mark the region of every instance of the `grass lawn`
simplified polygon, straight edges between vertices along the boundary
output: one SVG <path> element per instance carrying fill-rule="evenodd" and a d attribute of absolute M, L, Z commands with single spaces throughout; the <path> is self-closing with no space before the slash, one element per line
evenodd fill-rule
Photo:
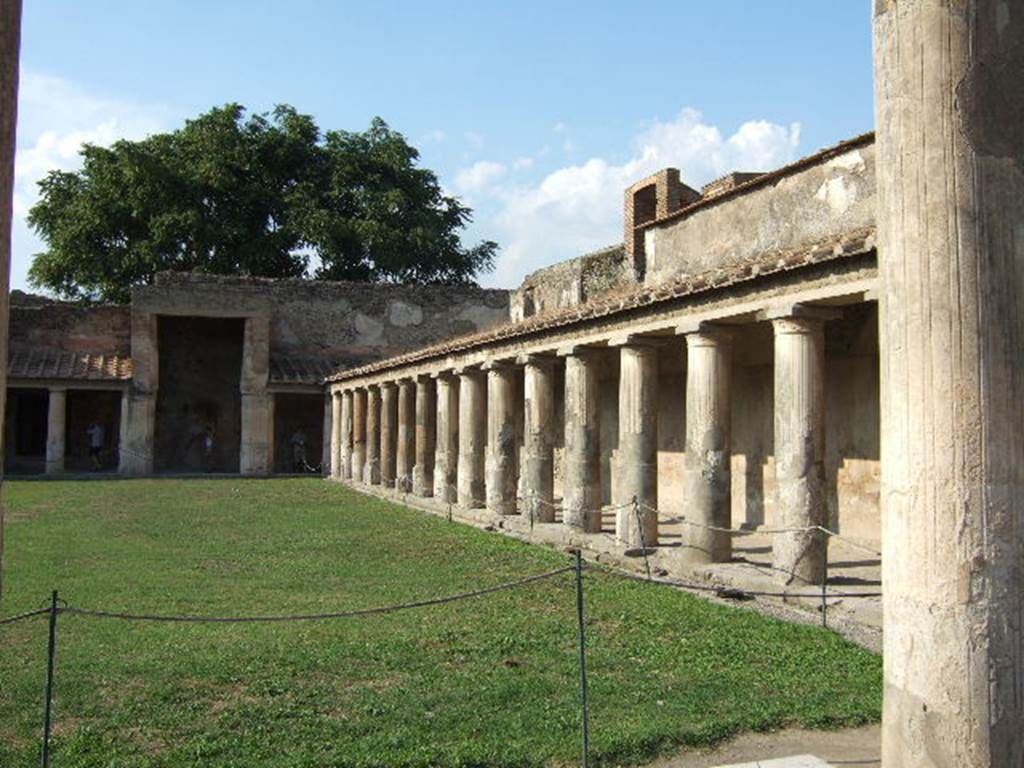
<path fill-rule="evenodd" d="M 326 622 L 203 625 L 135 623 L 62 615 L 59 624 L 54 766 L 529 766 L 577 764 L 579 749 L 575 598 L 571 573 L 521 588 L 442 606 Z M 54 587 L 70 605 L 111 610 L 238 615 L 342 610 L 425 598 L 495 584 L 569 564 L 569 556 L 372 499 L 316 479 L 166 480 L 7 483 L 7 587 L 0 618 L 42 606 Z M 681 744 L 706 744 L 745 730 L 791 725 L 825 728 L 878 720 L 881 707 L 881 659 L 820 628 L 790 625 L 665 588 L 591 571 L 586 574 L 592 749 L 600 764 L 639 761 Z M 48 626 L 42 617 L 0 628 L 0 767 L 37 764 Z"/>

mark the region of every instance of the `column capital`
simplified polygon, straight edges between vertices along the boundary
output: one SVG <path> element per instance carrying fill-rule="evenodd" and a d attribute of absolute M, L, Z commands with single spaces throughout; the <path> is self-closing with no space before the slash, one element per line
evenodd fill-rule
<path fill-rule="evenodd" d="M 842 310 L 832 307 L 820 306 L 797 303 L 788 303 L 765 309 L 758 314 L 758 320 L 802 320 L 808 322 L 821 322 L 842 318 Z"/>
<path fill-rule="evenodd" d="M 598 345 L 571 343 L 566 345 L 558 347 L 555 354 L 559 357 L 566 357 L 590 355 L 606 348 Z"/>
<path fill-rule="evenodd" d="M 647 336 L 631 333 L 624 333 L 609 337 L 606 344 L 610 347 L 631 347 L 657 349 L 663 347 L 665 343 L 665 339 L 659 337 Z"/>
<path fill-rule="evenodd" d="M 482 370 L 489 372 L 494 371 L 506 371 L 516 369 L 516 358 L 499 358 L 485 361 L 481 366 Z"/>
<path fill-rule="evenodd" d="M 697 344 L 705 344 L 728 343 L 732 341 L 737 330 L 737 326 L 728 325 L 706 321 L 690 321 L 676 326 L 675 333 L 684 337 L 688 345 Z"/>
<path fill-rule="evenodd" d="M 516 357 L 515 362 L 520 365 L 540 365 L 549 366 L 554 364 L 556 359 L 553 354 L 546 352 L 540 353 L 531 353 L 521 354 Z"/>
<path fill-rule="evenodd" d="M 382 391 L 386 390 L 390 391 L 397 388 L 397 381 L 392 380 L 380 383 L 379 387 Z"/>

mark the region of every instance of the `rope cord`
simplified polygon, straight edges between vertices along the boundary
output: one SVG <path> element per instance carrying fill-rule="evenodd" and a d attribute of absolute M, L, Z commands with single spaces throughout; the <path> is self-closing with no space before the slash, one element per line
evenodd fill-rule
<path fill-rule="evenodd" d="M 0 626 L 10 624 L 37 616 L 51 613 L 51 608 L 47 607 L 34 610 L 2 619 L 0 619 Z"/>
<path fill-rule="evenodd" d="M 310 614 L 224 617 L 218 616 L 138 614 L 71 607 L 61 608 L 59 612 L 94 618 L 163 622 L 196 623 L 259 623 L 337 619 L 389 613 L 405 610 L 444 604 L 512 589 L 551 578 L 572 571 L 572 565 L 498 585 L 447 596 L 384 606 L 337 612 Z"/>

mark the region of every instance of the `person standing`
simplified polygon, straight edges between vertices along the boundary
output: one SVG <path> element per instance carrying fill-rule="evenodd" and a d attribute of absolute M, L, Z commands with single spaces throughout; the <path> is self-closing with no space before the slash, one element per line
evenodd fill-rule
<path fill-rule="evenodd" d="M 89 447 L 89 455 L 93 471 L 99 471 L 101 468 L 101 456 L 105 440 L 105 430 L 97 421 L 93 421 L 86 431 Z"/>

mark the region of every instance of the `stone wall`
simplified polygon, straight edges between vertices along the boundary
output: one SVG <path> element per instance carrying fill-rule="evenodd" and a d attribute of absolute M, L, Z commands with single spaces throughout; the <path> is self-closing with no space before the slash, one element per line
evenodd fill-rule
<path fill-rule="evenodd" d="M 97 305 L 85 306 L 67 302 L 61 302 L 15 290 L 11 292 L 10 309 L 10 347 L 24 347 L 58 349 L 74 352 L 85 351 L 100 354 L 128 355 L 130 345 L 130 307 L 121 305 Z"/>
<path fill-rule="evenodd" d="M 644 227 L 645 285 L 655 285 L 685 275 L 692 275 L 735 264 L 768 252 L 781 251 L 828 240 L 848 232 L 873 225 L 875 220 L 875 154 L 873 142 L 866 138 L 850 142 L 839 151 L 827 152 L 776 172 L 760 176 L 730 192 L 707 198 L 667 219 Z"/>
<path fill-rule="evenodd" d="M 245 313 L 256 301 L 262 304 L 270 314 L 270 345 L 272 354 L 331 358 L 344 367 L 365 361 L 378 359 L 450 338 L 484 329 L 508 320 L 509 291 L 457 286 L 409 286 L 291 280 L 271 280 L 162 273 L 154 285 L 134 290 L 133 305 L 192 307 L 199 316 L 205 307 L 216 308 L 219 314 L 236 307 Z"/>
<path fill-rule="evenodd" d="M 524 279 L 519 288 L 511 292 L 510 317 L 515 323 L 533 315 L 561 308 L 579 305 L 616 289 L 635 284 L 626 263 L 622 246 L 616 245 L 583 256 L 558 263 L 533 272 Z"/>

